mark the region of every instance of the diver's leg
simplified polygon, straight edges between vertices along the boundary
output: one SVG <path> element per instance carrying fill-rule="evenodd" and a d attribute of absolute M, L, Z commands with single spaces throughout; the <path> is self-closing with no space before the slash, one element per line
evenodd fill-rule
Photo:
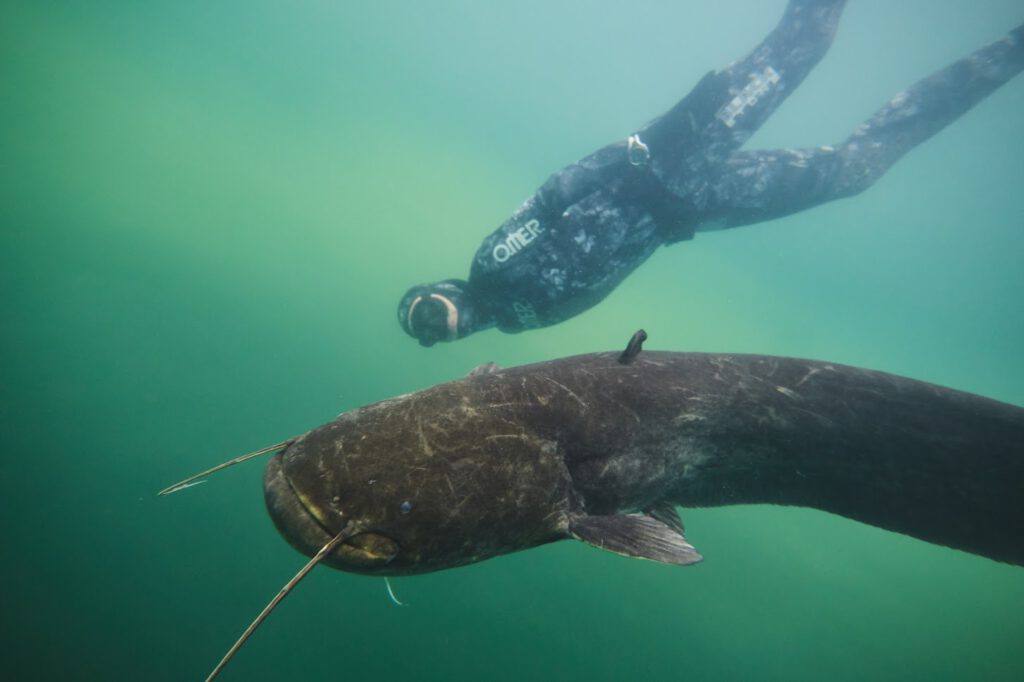
<path fill-rule="evenodd" d="M 854 195 L 868 188 L 907 152 L 942 129 L 1024 69 L 1024 28 L 1023 24 L 1000 40 L 980 49 L 899 93 L 840 145 L 801 150 L 772 150 L 734 153 L 712 177 L 706 189 L 705 221 L 697 230 L 733 227 L 783 216 L 835 199 Z"/>
<path fill-rule="evenodd" d="M 723 160 L 742 145 L 797 86 L 824 55 L 832 42 L 846 0 L 791 0 L 777 26 L 751 53 L 723 69 L 709 74 L 682 100 L 664 115 L 639 132 L 640 139 L 650 148 L 650 164 L 653 171 L 669 189 L 680 195 L 688 195 L 693 188 L 689 185 L 698 182 L 706 164 Z"/>

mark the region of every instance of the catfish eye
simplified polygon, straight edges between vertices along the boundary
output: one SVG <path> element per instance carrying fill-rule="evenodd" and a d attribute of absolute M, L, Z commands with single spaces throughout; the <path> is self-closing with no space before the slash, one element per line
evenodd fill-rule
<path fill-rule="evenodd" d="M 412 509 L 412 504 L 408 501 L 403 501 L 399 507 L 399 509 L 402 514 L 406 514 L 410 513 Z"/>

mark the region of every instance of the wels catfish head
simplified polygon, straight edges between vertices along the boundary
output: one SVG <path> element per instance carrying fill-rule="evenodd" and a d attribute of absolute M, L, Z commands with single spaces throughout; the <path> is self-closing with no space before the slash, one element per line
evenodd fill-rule
<path fill-rule="evenodd" d="M 265 470 L 264 487 L 268 510 L 279 532 L 300 552 L 311 556 L 345 528 L 347 537 L 323 562 L 341 570 L 377 575 L 406 575 L 455 567 L 567 537 L 571 482 L 556 441 L 525 430 L 508 419 L 517 406 L 494 395 L 496 383 L 479 375 L 349 412 L 299 437 L 271 459 Z"/>

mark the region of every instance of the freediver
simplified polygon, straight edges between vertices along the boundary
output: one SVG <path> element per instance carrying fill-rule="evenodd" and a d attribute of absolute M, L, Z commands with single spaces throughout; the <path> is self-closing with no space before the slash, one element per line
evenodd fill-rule
<path fill-rule="evenodd" d="M 822 58 L 832 42 L 846 0 L 790 0 L 779 24 L 749 55 L 723 69 L 709 73 L 674 108 L 636 132 L 553 174 L 509 219 L 483 241 L 473 260 L 468 281 L 453 279 L 413 287 L 402 298 L 398 311 L 400 325 L 424 346 L 458 339 L 491 326 L 510 333 L 556 324 L 595 306 L 659 247 L 694 238 L 696 232 L 725 229 L 778 218 L 866 190 L 906 153 L 958 118 L 1024 68 L 1024 25 L 899 93 L 839 145 L 803 149 L 747 150 L 740 149 Z"/>

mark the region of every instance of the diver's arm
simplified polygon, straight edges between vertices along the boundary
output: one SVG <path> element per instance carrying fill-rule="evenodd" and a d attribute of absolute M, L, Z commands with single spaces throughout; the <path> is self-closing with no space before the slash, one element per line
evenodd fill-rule
<path fill-rule="evenodd" d="M 552 174 L 536 192 L 530 201 L 534 204 L 533 210 L 538 218 L 556 218 L 571 206 L 577 203 L 587 196 L 607 186 L 628 170 L 627 153 L 627 146 L 625 142 L 617 142 L 606 146 L 576 162 Z"/>
<path fill-rule="evenodd" d="M 766 150 L 734 153 L 708 180 L 706 187 L 707 204 L 698 230 L 728 228 L 784 216 L 836 199 L 854 195 L 868 188 L 905 154 L 955 120 L 1024 69 L 1024 25 L 999 40 L 929 76 L 894 97 L 839 145 L 799 150 Z"/>

